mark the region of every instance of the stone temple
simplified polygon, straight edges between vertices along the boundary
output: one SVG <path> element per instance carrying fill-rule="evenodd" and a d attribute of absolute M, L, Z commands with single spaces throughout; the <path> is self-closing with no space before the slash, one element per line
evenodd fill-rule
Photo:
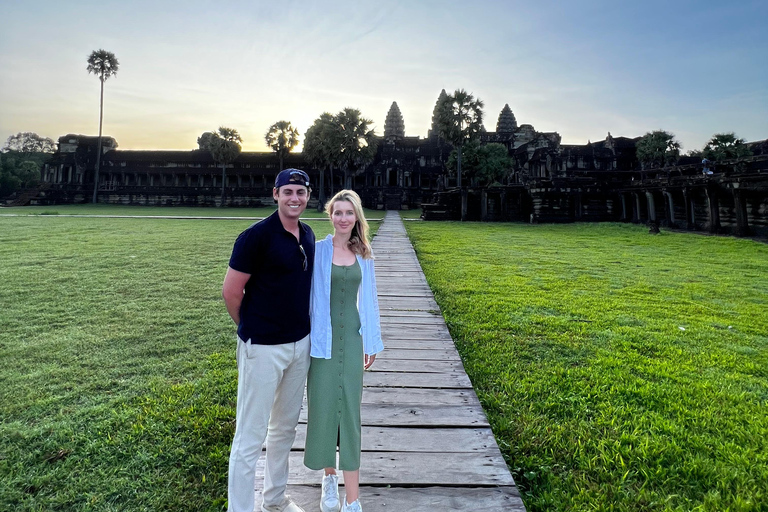
<path fill-rule="evenodd" d="M 642 170 L 635 153 L 639 138 L 615 137 L 608 133 L 605 139 L 581 145 L 562 144 L 557 132 L 539 132 L 530 124 L 520 124 L 508 104 L 499 113 L 495 132 L 482 131 L 480 144 L 501 143 L 513 158 L 514 168 L 499 182 L 485 188 L 466 181 L 463 192 L 455 188 L 456 179 L 444 170 L 452 147 L 438 135 L 435 116 L 440 97 L 433 111 L 432 126 L 426 137 L 406 135 L 405 121 L 396 102 L 390 107 L 374 161 L 352 176 L 352 187 L 361 195 L 366 207 L 374 209 L 404 209 L 423 208 L 426 219 L 496 220 L 533 222 L 628 221 L 686 229 L 768 237 L 768 141 L 748 143 L 753 156 L 716 165 L 713 174 L 703 174 L 701 158 L 681 157 L 674 166 Z M 99 202 L 132 205 L 156 205 L 219 206 L 223 173 L 206 150 L 181 151 L 120 150 L 114 138 L 104 136 L 99 177 Z M 17 204 L 48 204 L 79 203 L 91 200 L 98 137 L 70 134 L 59 138 L 58 150 L 42 172 L 42 189 L 17 200 Z M 227 206 L 273 206 L 271 191 L 280 164 L 273 152 L 244 152 L 227 167 L 225 189 Z M 306 169 L 316 185 L 321 175 L 300 153 L 290 153 L 283 166 Z M 344 177 L 340 172 L 331 176 L 323 172 L 326 196 L 343 187 Z"/>

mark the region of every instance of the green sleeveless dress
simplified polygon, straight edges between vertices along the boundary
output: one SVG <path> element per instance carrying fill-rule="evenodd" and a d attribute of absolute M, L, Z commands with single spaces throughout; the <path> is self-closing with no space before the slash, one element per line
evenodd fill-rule
<path fill-rule="evenodd" d="M 307 380 L 308 416 L 304 463 L 308 468 L 317 470 L 327 467 L 336 467 L 336 447 L 340 448 L 338 470 L 354 471 L 359 469 L 361 448 L 361 422 L 360 409 L 362 397 L 364 352 L 360 330 L 361 326 L 357 305 L 357 296 L 362 276 L 360 265 L 356 260 L 354 264 L 347 266 L 332 265 L 330 302 L 332 334 L 332 359 L 312 358 Z"/>

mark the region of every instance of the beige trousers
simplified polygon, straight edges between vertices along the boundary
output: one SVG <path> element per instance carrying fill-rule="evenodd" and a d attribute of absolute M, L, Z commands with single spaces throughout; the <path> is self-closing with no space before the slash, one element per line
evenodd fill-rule
<path fill-rule="evenodd" d="M 294 440 L 302 403 L 305 383 L 310 360 L 309 335 L 297 342 L 277 345 L 256 345 L 244 342 L 238 338 L 237 358 L 238 374 L 238 387 L 236 411 L 236 428 L 230 454 L 228 485 L 228 512 L 253 512 L 255 503 L 255 469 L 266 439 L 267 450 L 263 494 L 263 509 L 279 505 L 284 499 L 288 473 L 288 458 Z"/>

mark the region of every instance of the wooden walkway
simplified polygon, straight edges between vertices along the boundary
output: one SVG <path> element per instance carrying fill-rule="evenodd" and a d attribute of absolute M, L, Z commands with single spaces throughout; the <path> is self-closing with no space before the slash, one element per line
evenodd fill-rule
<path fill-rule="evenodd" d="M 365 373 L 362 409 L 361 503 L 365 512 L 502 511 L 509 512 L 526 511 L 490 429 L 485 415 L 465 371 L 397 212 L 389 212 L 373 241 L 383 336 L 385 348 L 371 369 Z M 319 511 L 321 471 L 308 470 L 303 464 L 306 412 L 304 408 L 290 461 L 288 494 L 308 512 Z M 260 489 L 263 481 L 263 468 L 260 464 L 256 482 L 257 511 L 261 503 Z"/>

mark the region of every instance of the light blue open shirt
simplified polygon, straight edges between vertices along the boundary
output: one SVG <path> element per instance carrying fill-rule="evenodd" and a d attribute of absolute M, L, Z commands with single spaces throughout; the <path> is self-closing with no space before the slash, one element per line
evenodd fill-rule
<path fill-rule="evenodd" d="M 314 267 L 310 303 L 311 333 L 311 356 L 316 358 L 331 359 L 332 349 L 332 336 L 330 303 L 332 260 L 333 252 L 332 235 L 329 234 L 325 239 L 316 242 Z M 356 257 L 361 269 L 362 277 L 358 293 L 357 306 L 360 318 L 364 353 L 368 355 L 372 355 L 382 351 L 384 347 L 381 335 L 380 319 L 373 259 L 365 259 L 358 255 Z"/>

